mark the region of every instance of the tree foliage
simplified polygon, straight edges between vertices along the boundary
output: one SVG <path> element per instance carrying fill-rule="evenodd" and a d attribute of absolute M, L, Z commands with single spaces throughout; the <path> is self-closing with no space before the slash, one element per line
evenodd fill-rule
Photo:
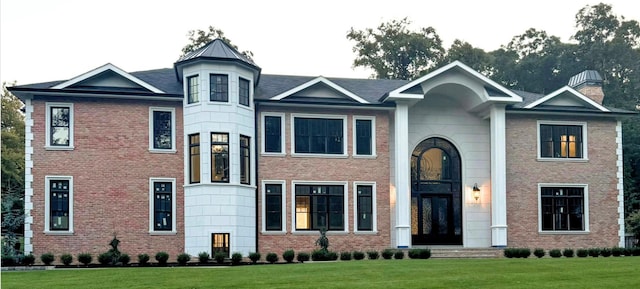
<path fill-rule="evenodd" d="M 189 43 L 183 47 L 181 57 L 200 48 L 210 42 L 218 38 L 222 40 L 235 49 L 239 50 L 237 46 L 231 43 L 231 40 L 225 36 L 223 31 L 212 26 L 208 26 L 208 30 L 191 30 L 186 34 L 189 38 Z M 254 54 L 250 51 L 243 51 L 242 54 L 251 60 Z"/>

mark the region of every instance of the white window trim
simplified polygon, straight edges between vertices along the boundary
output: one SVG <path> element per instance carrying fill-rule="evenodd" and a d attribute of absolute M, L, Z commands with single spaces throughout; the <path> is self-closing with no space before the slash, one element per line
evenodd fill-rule
<path fill-rule="evenodd" d="M 282 180 L 263 180 L 261 187 L 261 197 L 262 203 L 261 207 L 262 213 L 262 221 L 261 232 L 264 234 L 286 234 L 286 181 Z M 281 207 L 282 211 L 281 220 L 281 230 L 266 230 L 266 185 L 270 184 L 278 184 L 282 186 L 281 197 Z"/>
<path fill-rule="evenodd" d="M 334 158 L 344 158 L 348 157 L 347 145 L 349 140 L 348 139 L 348 134 L 347 115 L 305 114 L 291 113 L 290 125 L 291 129 L 290 131 L 291 143 L 291 149 L 290 147 L 292 157 L 311 157 Z M 305 153 L 295 153 L 295 118 L 307 118 L 330 119 L 341 119 L 343 122 L 343 154 L 327 154 Z"/>
<path fill-rule="evenodd" d="M 175 108 L 169 107 L 149 107 L 149 151 L 153 153 L 176 153 L 176 125 L 175 121 L 176 117 Z M 171 113 L 171 137 L 172 145 L 171 149 L 158 149 L 153 147 L 154 143 L 154 120 L 153 113 L 156 111 L 163 111 Z"/>
<path fill-rule="evenodd" d="M 291 199 L 291 233 L 299 235 L 317 235 L 319 231 L 313 230 L 304 230 L 296 231 L 296 214 L 295 205 L 296 207 L 295 197 L 296 185 L 340 185 L 344 186 L 343 204 L 344 220 L 344 231 L 327 231 L 327 234 L 340 234 L 349 232 L 348 195 L 348 182 L 344 181 L 309 181 L 293 180 L 290 191 Z"/>
<path fill-rule="evenodd" d="M 589 199 L 588 184 L 561 183 L 538 183 L 538 234 L 559 235 L 566 235 L 587 234 L 590 232 L 589 227 Z M 580 231 L 542 231 L 542 213 L 541 190 L 545 187 L 562 187 L 579 188 L 583 188 L 584 196 L 583 194 L 584 218 L 584 230 Z"/>
<path fill-rule="evenodd" d="M 177 225 L 176 220 L 177 210 L 176 212 L 177 205 L 176 178 L 157 178 L 153 177 L 149 179 L 149 235 L 173 235 L 177 234 Z M 172 231 L 154 231 L 154 182 L 172 182 Z"/>
<path fill-rule="evenodd" d="M 269 112 L 263 112 L 261 115 L 261 154 L 267 156 L 285 156 L 286 154 L 285 140 L 286 135 L 285 128 L 286 126 L 285 121 L 286 121 L 285 117 L 285 113 Z M 266 152 L 265 149 L 266 135 L 265 116 L 280 117 L 281 121 L 281 152 Z"/>
<path fill-rule="evenodd" d="M 47 102 L 45 106 L 46 106 L 46 114 L 45 148 L 47 150 L 74 150 L 74 107 L 73 103 Z M 69 113 L 69 146 L 55 146 L 51 145 L 51 107 L 68 107 L 70 112 Z"/>
<path fill-rule="evenodd" d="M 184 105 L 185 107 L 190 106 L 194 106 L 199 105 L 202 101 L 202 82 L 200 76 L 200 74 L 194 74 L 192 75 L 185 75 L 183 80 L 184 86 Z M 189 103 L 189 98 L 188 100 L 189 94 L 189 79 L 193 77 L 194 77 L 199 80 L 198 81 L 198 100 L 197 102 Z"/>
<path fill-rule="evenodd" d="M 584 162 L 588 161 L 588 149 L 587 124 L 586 122 L 566 121 L 556 121 L 538 120 L 536 125 L 537 131 L 537 161 L 549 161 L 572 162 Z M 557 158 L 541 157 L 541 147 L 540 140 L 541 142 L 540 133 L 540 125 L 565 125 L 582 126 L 582 158 Z"/>
<path fill-rule="evenodd" d="M 237 91 L 238 89 L 237 96 L 238 94 L 237 100 L 238 106 L 245 109 L 253 110 L 253 84 L 252 86 L 253 81 L 250 79 L 240 76 L 238 76 L 237 85 Z M 240 89 L 240 84 L 241 80 L 245 80 L 248 81 L 249 85 L 249 89 L 248 93 L 249 93 L 248 105 L 241 104 L 240 101 L 239 97 Z"/>
<path fill-rule="evenodd" d="M 371 182 L 360 181 L 356 182 L 353 182 L 353 197 L 354 201 L 353 210 L 354 228 L 354 232 L 358 234 L 377 234 L 377 207 L 376 182 Z M 372 186 L 372 215 L 373 219 L 372 226 L 372 230 L 363 231 L 359 231 L 357 221 L 358 223 L 358 204 L 357 187 L 360 186 Z"/>
<path fill-rule="evenodd" d="M 73 176 L 45 176 L 45 216 L 44 233 L 48 235 L 72 235 L 74 232 L 74 223 L 73 221 L 74 217 L 73 202 L 74 204 L 73 193 Z M 69 225 L 69 230 L 65 231 L 54 231 L 50 230 L 50 180 L 69 180 Z"/>
<path fill-rule="evenodd" d="M 353 116 L 353 127 L 352 132 L 353 146 L 352 144 L 353 152 L 353 158 L 376 158 L 377 155 L 376 150 L 376 116 Z M 370 155 L 363 155 L 357 154 L 357 148 L 356 121 L 359 120 L 371 120 L 371 144 L 372 148 Z"/>

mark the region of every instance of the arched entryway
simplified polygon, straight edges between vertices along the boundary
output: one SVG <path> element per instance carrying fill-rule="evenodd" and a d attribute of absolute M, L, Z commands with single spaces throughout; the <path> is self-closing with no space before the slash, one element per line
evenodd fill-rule
<path fill-rule="evenodd" d="M 459 153 L 453 144 L 442 138 L 434 137 L 422 141 L 413 151 L 411 158 L 411 232 L 413 245 L 462 245 L 462 219 L 461 162 Z"/>

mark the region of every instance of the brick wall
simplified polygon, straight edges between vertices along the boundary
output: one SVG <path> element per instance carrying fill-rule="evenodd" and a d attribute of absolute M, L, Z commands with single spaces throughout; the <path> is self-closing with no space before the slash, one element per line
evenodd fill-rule
<path fill-rule="evenodd" d="M 588 153 L 589 160 L 585 162 L 537 161 L 537 119 L 532 116 L 508 115 L 506 126 L 507 150 L 507 203 L 508 247 L 538 247 L 547 249 L 560 248 L 612 247 L 618 245 L 618 219 L 616 149 L 616 121 L 607 119 L 565 118 L 559 117 L 547 120 L 583 121 L 587 123 Z M 573 234 L 549 234 L 539 233 L 538 222 L 539 211 L 538 204 L 538 183 L 563 183 L 588 184 L 589 220 L 589 232 Z"/>
<path fill-rule="evenodd" d="M 33 253 L 37 256 L 46 252 L 54 253 L 57 259 L 60 254 L 69 253 L 75 256 L 79 253 L 87 252 L 92 254 L 95 261 L 98 254 L 106 252 L 115 232 L 121 242 L 119 248 L 121 252 L 129 254 L 133 261 L 137 261 L 137 255 L 144 252 L 152 256 L 159 251 L 168 251 L 171 260 L 184 250 L 183 219 L 183 157 L 182 104 L 173 102 L 149 102 L 122 100 L 106 100 L 94 101 L 79 99 L 62 99 L 56 98 L 49 101 L 74 103 L 74 151 L 59 151 L 45 150 L 45 99 L 33 100 L 34 138 L 33 143 L 33 207 Z M 69 236 L 48 235 L 44 233 L 45 175 L 73 176 L 74 234 Z M 177 235 L 149 236 L 149 177 L 176 178 L 177 213 Z M 176 114 L 176 153 L 149 153 L 149 106 L 174 107 Z"/>
<path fill-rule="evenodd" d="M 286 218 L 284 224 L 287 233 L 277 235 L 259 233 L 259 252 L 273 252 L 279 254 L 288 249 L 310 252 L 318 248 L 314 243 L 320 235 L 316 232 L 300 232 L 292 233 L 291 191 L 293 190 L 292 181 L 348 181 L 348 232 L 327 232 L 330 243 L 329 250 L 338 252 L 342 251 L 363 250 L 380 250 L 390 246 L 390 233 L 389 156 L 389 112 L 384 110 L 376 111 L 361 111 L 332 109 L 329 113 L 325 110 L 313 110 L 297 109 L 295 113 L 347 115 L 347 124 L 348 158 L 291 157 L 291 114 L 287 111 L 270 108 L 261 112 L 285 112 L 285 124 L 286 156 L 259 156 L 259 178 L 258 182 L 259 192 L 259 232 L 263 230 L 261 226 L 262 222 L 261 210 L 262 206 L 261 191 L 261 184 L 263 180 L 286 180 L 286 190 L 284 194 L 286 198 Z M 353 183 L 358 181 L 369 182 L 376 182 L 377 194 L 377 233 L 373 234 L 355 233 L 353 187 Z M 353 158 L 353 115 L 364 116 L 375 116 L 376 130 L 376 151 L 377 155 L 376 159 L 358 158 Z M 262 143 L 262 136 L 259 136 L 258 143 Z"/>

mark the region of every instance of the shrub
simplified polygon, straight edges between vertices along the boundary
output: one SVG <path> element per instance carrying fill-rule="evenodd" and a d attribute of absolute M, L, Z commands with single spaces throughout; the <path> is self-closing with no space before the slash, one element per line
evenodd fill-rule
<path fill-rule="evenodd" d="M 531 250 L 528 248 L 521 248 L 517 250 L 517 257 L 520 258 L 528 258 L 531 254 Z"/>
<path fill-rule="evenodd" d="M 159 264 L 163 266 L 166 265 L 169 258 L 169 254 L 163 251 L 157 253 L 156 252 L 155 259 Z"/>
<path fill-rule="evenodd" d="M 405 255 L 404 252 L 404 251 L 399 250 L 394 253 L 394 258 L 397 259 L 403 259 Z"/>
<path fill-rule="evenodd" d="M 294 250 L 286 250 L 282 255 L 283 259 L 288 263 L 292 263 L 295 257 L 295 253 Z"/>
<path fill-rule="evenodd" d="M 418 259 L 420 255 L 420 250 L 422 249 L 410 249 L 408 252 L 408 257 L 411 259 Z"/>
<path fill-rule="evenodd" d="M 227 255 L 225 253 L 221 252 L 216 252 L 214 256 L 214 260 L 219 264 L 223 264 L 225 260 L 226 257 L 227 259 Z"/>
<path fill-rule="evenodd" d="M 600 249 L 598 248 L 589 248 L 588 250 L 589 256 L 594 257 L 598 257 L 600 254 Z"/>
<path fill-rule="evenodd" d="M 540 248 L 536 248 L 533 253 L 537 258 L 541 258 L 545 256 L 545 254 L 546 254 L 544 249 Z"/>
<path fill-rule="evenodd" d="M 267 261 L 272 264 L 278 261 L 279 258 L 277 254 L 271 252 L 266 255 L 266 261 Z"/>
<path fill-rule="evenodd" d="M 33 254 L 29 254 L 24 256 L 23 255 L 22 263 L 23 265 L 30 266 L 34 264 L 35 262 L 35 256 Z"/>
<path fill-rule="evenodd" d="M 78 254 L 77 259 L 79 262 L 86 266 L 92 262 L 92 257 L 90 253 L 80 253 L 82 254 Z"/>
<path fill-rule="evenodd" d="M 634 255 L 632 253 L 632 249 L 630 248 L 623 248 L 622 254 L 625 256 L 630 256 Z"/>
<path fill-rule="evenodd" d="M 365 255 L 364 252 L 358 251 L 354 251 L 353 254 L 353 258 L 356 260 L 360 260 L 364 259 Z"/>
<path fill-rule="evenodd" d="M 615 257 L 620 257 L 622 254 L 623 248 L 619 247 L 616 246 L 616 247 L 611 248 L 612 255 Z"/>
<path fill-rule="evenodd" d="M 40 258 L 43 263 L 48 266 L 54 261 L 54 256 L 53 254 L 48 252 L 41 255 Z"/>
<path fill-rule="evenodd" d="M 199 263 L 204 264 L 208 262 L 210 258 L 210 256 L 208 252 L 200 252 L 198 255 L 198 259 Z"/>
<path fill-rule="evenodd" d="M 336 252 L 328 251 L 326 254 L 326 255 L 328 259 L 329 260 L 334 261 L 338 259 L 338 254 Z"/>
<path fill-rule="evenodd" d="M 420 249 L 419 256 L 420 259 L 429 259 L 431 256 L 431 250 L 427 248 L 425 249 Z"/>
<path fill-rule="evenodd" d="M 640 256 L 640 247 L 635 247 L 631 248 L 631 254 L 634 256 Z"/>
<path fill-rule="evenodd" d="M 607 257 L 611 256 L 612 253 L 611 248 L 608 248 L 606 247 L 601 249 L 600 253 L 603 257 Z"/>
<path fill-rule="evenodd" d="M 382 251 L 382 254 L 381 254 L 384 259 L 391 259 L 393 257 L 394 251 L 391 249 L 386 249 Z"/>
<path fill-rule="evenodd" d="M 178 263 L 183 266 L 187 264 L 191 259 L 191 256 L 189 254 L 185 253 L 182 253 L 178 255 L 177 258 Z"/>
<path fill-rule="evenodd" d="M 586 249 L 577 249 L 576 254 L 579 257 L 583 258 L 588 256 L 589 251 Z"/>
<path fill-rule="evenodd" d="M 565 257 L 569 258 L 574 257 L 574 250 L 569 248 L 565 248 L 562 252 Z"/>
<path fill-rule="evenodd" d="M 549 251 L 549 255 L 554 258 L 559 258 L 563 255 L 562 254 L 561 250 L 557 249 L 553 249 Z"/>
<path fill-rule="evenodd" d="M 306 261 L 309 261 L 310 257 L 309 253 L 304 252 L 300 252 L 300 254 L 299 252 L 296 258 L 297 260 L 298 261 L 302 263 Z"/>
<path fill-rule="evenodd" d="M 504 257 L 508 258 L 512 258 L 514 257 L 514 253 L 513 248 L 505 248 L 503 251 L 503 253 Z"/>
<path fill-rule="evenodd" d="M 340 253 L 340 260 L 345 261 L 351 260 L 352 258 L 352 253 L 348 251 L 344 251 Z"/>
<path fill-rule="evenodd" d="M 112 261 L 112 253 L 108 252 L 107 252 L 100 254 L 98 257 L 98 262 L 103 265 L 107 265 L 111 263 Z"/>
<path fill-rule="evenodd" d="M 253 262 L 251 263 L 255 264 L 260 260 L 261 256 L 261 254 L 257 252 L 250 252 L 249 255 L 249 259 Z"/>
<path fill-rule="evenodd" d="M 140 254 L 136 257 L 138 257 L 138 263 L 143 266 L 148 264 L 148 262 L 150 259 L 149 255 L 142 253 L 144 254 Z"/>
<path fill-rule="evenodd" d="M 241 262 L 243 257 L 241 253 L 237 252 L 234 252 L 231 257 L 232 265 L 239 265 Z"/>
<path fill-rule="evenodd" d="M 325 261 L 329 260 L 326 252 L 322 250 L 314 250 L 313 252 L 312 250 L 311 259 L 314 261 Z"/>
<path fill-rule="evenodd" d="M 18 263 L 16 259 L 15 256 L 11 255 L 5 255 L 3 254 L 1 258 L 1 262 L 3 267 L 6 266 L 13 266 Z"/>
<path fill-rule="evenodd" d="M 67 266 L 71 264 L 73 260 L 73 259 L 72 255 L 66 253 L 60 256 L 60 260 L 63 264 Z"/>
<path fill-rule="evenodd" d="M 128 254 L 124 253 L 123 253 L 119 256 L 118 261 L 123 265 L 128 265 L 130 261 L 130 256 Z"/>
<path fill-rule="evenodd" d="M 379 252 L 377 251 L 367 251 L 368 258 L 371 260 L 375 260 L 379 258 Z"/>

